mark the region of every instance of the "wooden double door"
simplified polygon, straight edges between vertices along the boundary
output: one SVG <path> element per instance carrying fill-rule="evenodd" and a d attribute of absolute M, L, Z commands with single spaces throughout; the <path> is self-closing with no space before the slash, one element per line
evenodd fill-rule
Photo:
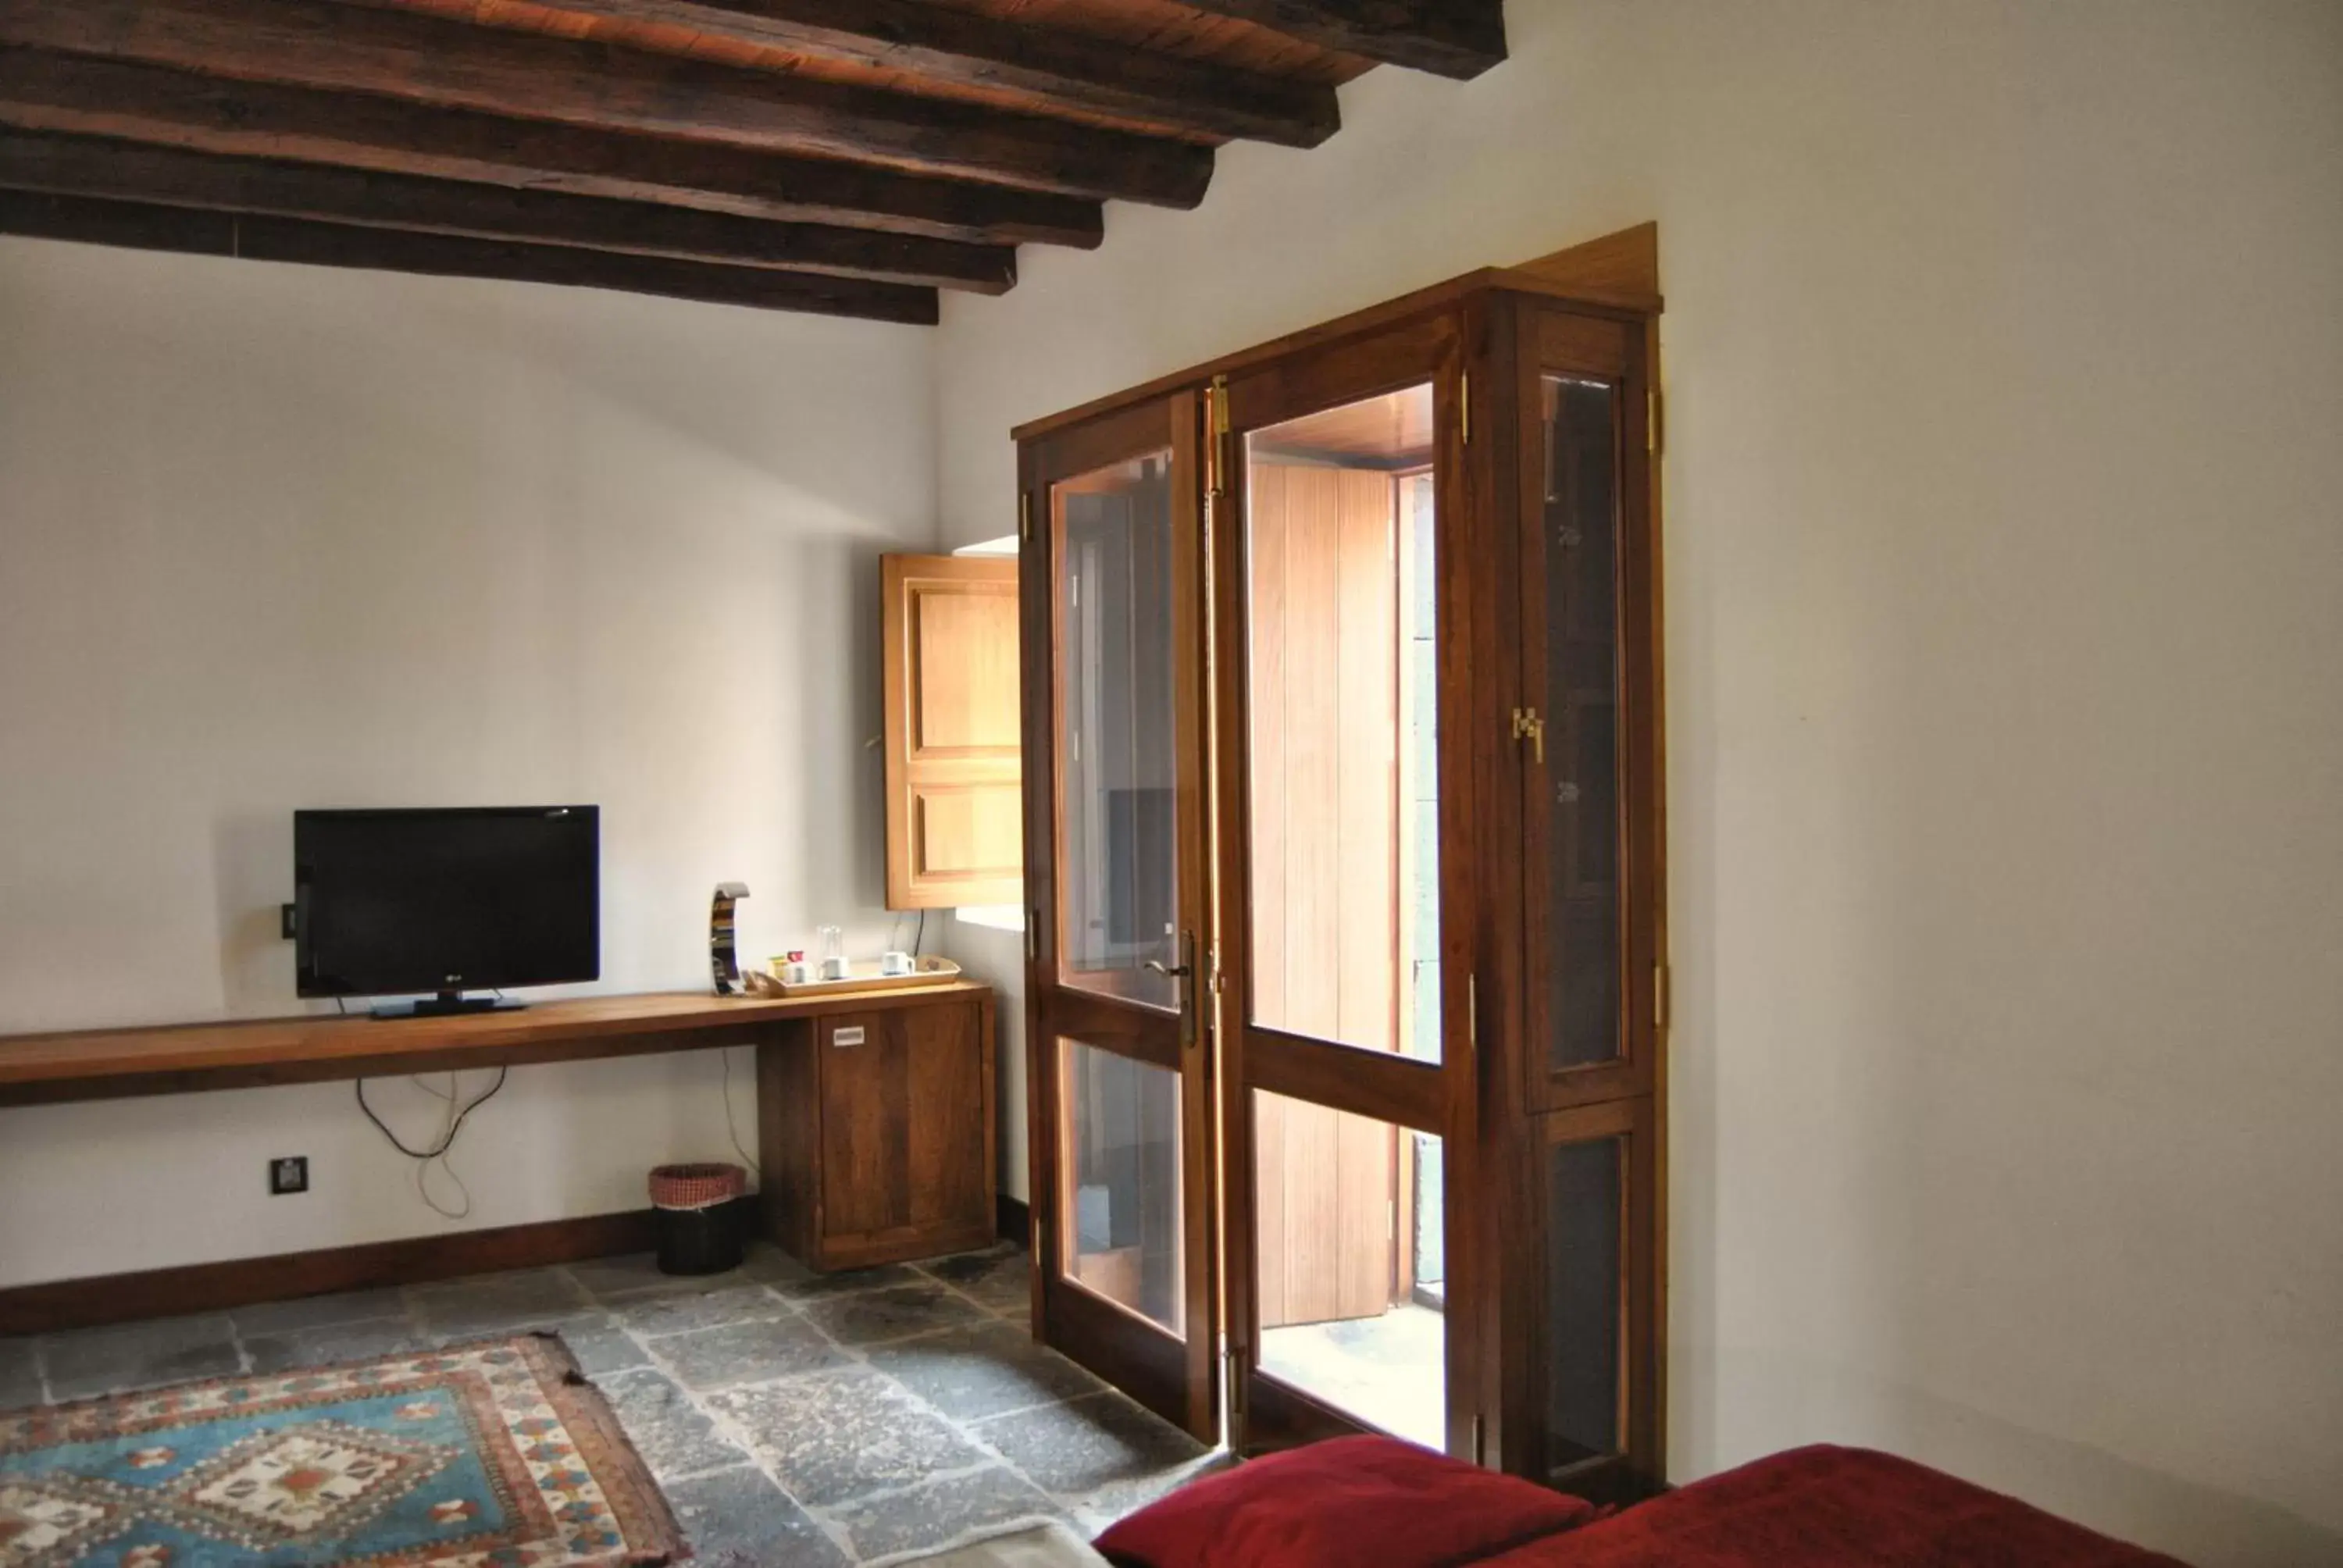
<path fill-rule="evenodd" d="M 1501 1400 L 1509 1297 L 1504 1231 L 1536 1221 L 1503 1208 L 1531 1191 L 1528 1058 L 1485 1051 L 1493 983 L 1516 998 L 1493 1010 L 1517 1030 L 1552 1010 L 1526 996 L 1532 893 L 1523 804 L 1549 793 L 1545 744 L 1524 713 L 1574 710 L 1523 632 L 1523 582 L 1544 579 L 1545 528 L 1521 528 L 1522 487 L 1548 485 L 1519 457 L 1521 428 L 1551 397 L 1516 351 L 1490 355 L 1491 333 L 1532 330 L 1463 294 L 1054 422 L 1021 441 L 1030 1102 L 1040 1335 L 1200 1436 L 1253 1451 L 1363 1429 L 1486 1460 Z M 1614 410 L 1639 395 L 1641 327 L 1599 318 L 1585 324 Z M 1612 1083 L 1634 1087 L 1632 1028 L 1613 1018 Z M 1623 457 L 1633 431 L 1609 413 L 1601 436 Z M 1598 799 L 1617 802 L 1626 775 L 1615 756 Z M 1563 1010 L 1587 1032 L 1576 982 Z M 1596 988 L 1616 1008 L 1622 980 Z"/>

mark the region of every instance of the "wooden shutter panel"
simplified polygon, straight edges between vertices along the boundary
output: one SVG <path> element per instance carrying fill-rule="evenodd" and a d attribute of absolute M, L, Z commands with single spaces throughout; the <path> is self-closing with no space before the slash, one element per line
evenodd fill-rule
<path fill-rule="evenodd" d="M 1022 874 L 1017 561 L 1010 558 L 891 556 L 882 557 L 886 749 L 888 907 L 899 910 L 1020 902 L 1022 897 Z"/>

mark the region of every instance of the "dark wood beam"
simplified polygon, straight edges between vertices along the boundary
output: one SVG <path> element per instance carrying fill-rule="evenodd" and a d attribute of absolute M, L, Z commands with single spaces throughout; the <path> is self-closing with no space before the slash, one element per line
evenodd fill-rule
<path fill-rule="evenodd" d="M 0 233 L 148 249 L 333 266 L 578 286 L 742 306 L 932 326 L 940 314 L 936 291 L 902 285 L 765 268 L 730 266 L 532 245 L 0 190 Z"/>
<path fill-rule="evenodd" d="M 234 78 L 373 94 L 440 106 L 860 161 L 1070 195 L 1187 208 L 1201 201 L 1213 165 L 1210 147 L 956 103 L 647 53 L 328 0 L 0 0 L 0 43 L 152 64 Z"/>
<path fill-rule="evenodd" d="M 116 137 L 218 154 L 259 156 L 685 206 L 762 219 L 839 225 L 975 243 L 1040 242 L 1091 248 L 1101 242 L 1100 205 L 1063 196 L 909 175 L 866 166 L 409 106 L 388 99 L 205 77 L 146 65 L 0 47 L 0 126 Z"/>
<path fill-rule="evenodd" d="M 309 165 L 213 156 L 95 138 L 18 132 L 0 139 L 0 187 L 251 214 L 308 218 L 387 228 L 571 246 L 604 251 L 831 274 L 998 294 L 1015 282 L 1014 250 L 826 226 L 779 224 L 689 209 Z"/>
<path fill-rule="evenodd" d="M 689 29 L 700 35 L 787 50 L 809 58 L 903 72 L 960 86 L 1005 90 L 1061 106 L 1211 136 L 1255 139 L 1300 147 L 1315 146 L 1339 128 L 1339 110 L 1333 87 L 1179 57 L 1054 28 L 907 0 L 546 0 L 562 13 Z"/>
<path fill-rule="evenodd" d="M 1321 46 L 1457 79 L 1470 79 L 1506 58 L 1501 0 L 1182 0 L 1197 9 L 1246 20 Z"/>

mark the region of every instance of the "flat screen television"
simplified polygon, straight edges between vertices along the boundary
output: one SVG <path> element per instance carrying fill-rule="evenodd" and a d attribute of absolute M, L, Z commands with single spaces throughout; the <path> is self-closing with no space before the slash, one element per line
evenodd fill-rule
<path fill-rule="evenodd" d="M 387 1013 L 485 1010 L 497 1000 L 465 998 L 465 991 L 594 980 L 599 976 L 598 811 L 594 806 L 296 811 L 294 822 L 295 899 L 293 912 L 298 995 L 308 998 L 377 997 L 430 993 L 434 1000 L 376 1010 Z"/>

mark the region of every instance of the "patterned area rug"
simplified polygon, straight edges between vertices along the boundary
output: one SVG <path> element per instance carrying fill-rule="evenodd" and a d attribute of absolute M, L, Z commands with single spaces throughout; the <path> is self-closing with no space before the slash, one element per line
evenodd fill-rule
<path fill-rule="evenodd" d="M 607 1568 L 669 1563 L 685 1553 L 666 1503 L 603 1401 L 557 1340 L 535 1335 L 275 1376 L 224 1379 L 0 1415 L 0 1568 L 313 1568 L 363 1563 L 371 1568 Z"/>

